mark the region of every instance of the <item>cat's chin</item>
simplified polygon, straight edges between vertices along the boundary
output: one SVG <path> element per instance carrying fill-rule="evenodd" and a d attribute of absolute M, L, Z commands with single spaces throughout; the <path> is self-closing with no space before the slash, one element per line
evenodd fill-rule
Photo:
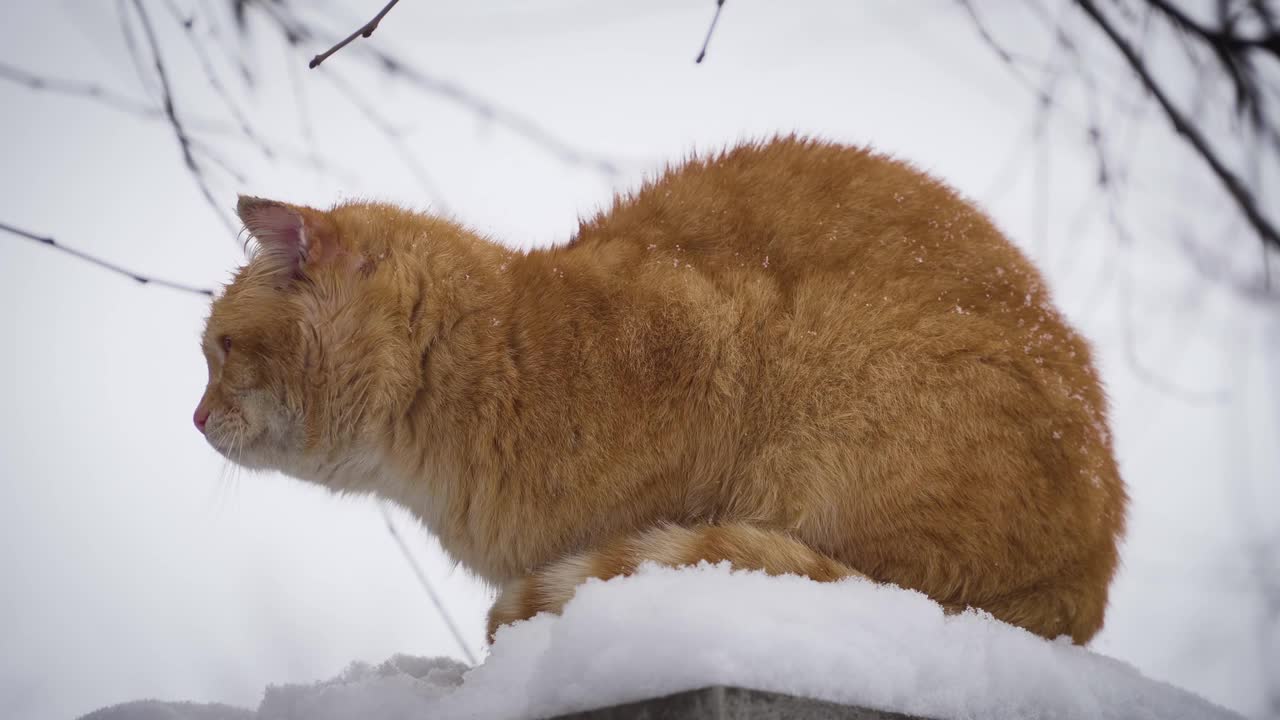
<path fill-rule="evenodd" d="M 205 437 L 209 445 L 217 452 L 231 462 L 245 469 L 257 471 L 268 471 L 281 469 L 281 458 L 273 457 L 277 454 L 263 447 L 261 435 L 251 440 L 238 439 L 234 441 L 225 441 L 211 433 Z"/>
<path fill-rule="evenodd" d="M 229 460 L 238 466 L 248 470 L 264 472 L 270 471 L 281 470 L 279 466 L 273 463 L 260 461 L 249 455 L 243 455 L 236 457 L 229 456 L 225 453 L 221 453 Z"/>
<path fill-rule="evenodd" d="M 316 458 L 313 453 L 282 447 L 270 433 L 263 432 L 253 439 L 247 441 L 239 439 L 234 442 L 225 442 L 212 433 L 206 438 L 212 448 L 230 462 L 244 469 L 257 472 L 277 472 L 307 482 L 313 483 L 336 490 L 353 490 L 370 484 L 368 469 L 377 463 L 347 462 L 335 463 Z M 346 458 L 350 453 L 338 453 Z"/>

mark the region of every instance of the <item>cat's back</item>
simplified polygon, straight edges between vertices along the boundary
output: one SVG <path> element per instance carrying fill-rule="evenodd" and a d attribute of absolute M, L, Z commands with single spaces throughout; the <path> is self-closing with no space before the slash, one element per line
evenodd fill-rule
<path fill-rule="evenodd" d="M 818 272 L 853 271 L 863 285 L 895 281 L 905 274 L 917 277 L 998 264 L 1009 270 L 1030 269 L 1028 264 L 979 211 L 942 183 L 900 161 L 865 149 L 792 136 L 742 145 L 716 154 L 686 159 L 630 195 L 619 196 L 611 208 L 582 224 L 570 247 L 647 253 L 650 260 L 681 259 L 673 265 L 712 275 L 720 272 L 758 269 L 783 285 Z"/>
<path fill-rule="evenodd" d="M 970 346 L 975 334 L 1007 347 L 1032 329 L 1058 325 L 1039 273 L 982 212 L 943 183 L 901 161 L 865 149 L 792 136 L 743 145 L 713 155 L 688 159 L 632 194 L 616 198 L 612 208 L 583 223 L 567 250 L 590 257 L 592 263 L 633 281 L 629 289 L 648 289 L 700 305 L 721 305 L 740 318 L 760 320 L 766 315 L 788 323 L 824 325 L 829 344 L 851 339 L 903 340 L 913 345 L 921 328 L 942 340 L 941 348 Z M 1078 343 L 1058 343 L 1063 354 L 1082 351 Z"/>

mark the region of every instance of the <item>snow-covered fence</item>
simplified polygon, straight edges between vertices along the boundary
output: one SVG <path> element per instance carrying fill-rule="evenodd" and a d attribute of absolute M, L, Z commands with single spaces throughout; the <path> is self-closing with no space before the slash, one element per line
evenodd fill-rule
<path fill-rule="evenodd" d="M 223 715 L 207 712 L 208 706 L 173 705 L 166 720 L 532 720 L 536 718 L 760 719 L 781 717 L 881 720 L 905 718 L 1015 720 L 1030 718 L 1089 718 L 1093 720 L 1215 720 L 1239 717 L 1186 691 L 1145 677 L 1131 666 L 1062 640 L 1049 641 L 975 611 L 949 616 L 921 593 L 858 579 L 829 583 L 705 565 L 681 570 L 644 565 L 635 576 L 584 583 L 560 616 L 542 615 L 500 630 L 488 655 L 474 668 L 452 659 L 396 656 L 381 664 L 354 663 L 339 676 L 319 683 L 268 686 L 256 713 L 226 708 Z M 118 713 L 92 716 L 92 720 L 144 717 Z"/>

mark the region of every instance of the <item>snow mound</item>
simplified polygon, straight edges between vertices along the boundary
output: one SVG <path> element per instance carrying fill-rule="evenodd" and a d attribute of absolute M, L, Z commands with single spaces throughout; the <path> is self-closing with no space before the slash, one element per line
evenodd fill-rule
<path fill-rule="evenodd" d="M 335 679 L 307 686 L 268 687 L 256 717 L 262 720 L 397 719 L 535 718 L 639 700 L 712 685 L 734 685 L 934 718 L 1050 718 L 1202 719 L 1238 717 L 1186 691 L 1146 678 L 1128 665 L 1062 641 L 1048 641 L 975 611 L 949 617 L 921 593 L 855 579 L 825 584 L 798 577 L 773 577 L 706 564 L 692 568 L 643 567 L 635 576 L 583 584 L 560 618 L 546 615 L 500 630 L 485 662 L 470 669 L 452 660 L 397 656 L 378 666 L 356 663 Z M 183 720 L 212 715 L 174 714 Z"/>

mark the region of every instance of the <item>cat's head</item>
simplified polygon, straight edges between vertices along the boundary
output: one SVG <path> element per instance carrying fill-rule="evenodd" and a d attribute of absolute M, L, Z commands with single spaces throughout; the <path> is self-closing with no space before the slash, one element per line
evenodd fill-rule
<path fill-rule="evenodd" d="M 356 203 L 325 211 L 257 198 L 241 197 L 236 210 L 255 244 L 249 261 L 213 304 L 201 342 L 208 367 L 208 384 L 195 412 L 195 424 L 217 451 L 243 467 L 280 470 L 305 479 L 324 482 L 335 466 L 350 462 L 373 433 L 381 432 L 377 418 L 385 418 L 415 380 L 405 337 L 404 293 L 396 287 L 396 272 L 390 267 L 388 243 L 394 242 L 392 207 Z"/>

